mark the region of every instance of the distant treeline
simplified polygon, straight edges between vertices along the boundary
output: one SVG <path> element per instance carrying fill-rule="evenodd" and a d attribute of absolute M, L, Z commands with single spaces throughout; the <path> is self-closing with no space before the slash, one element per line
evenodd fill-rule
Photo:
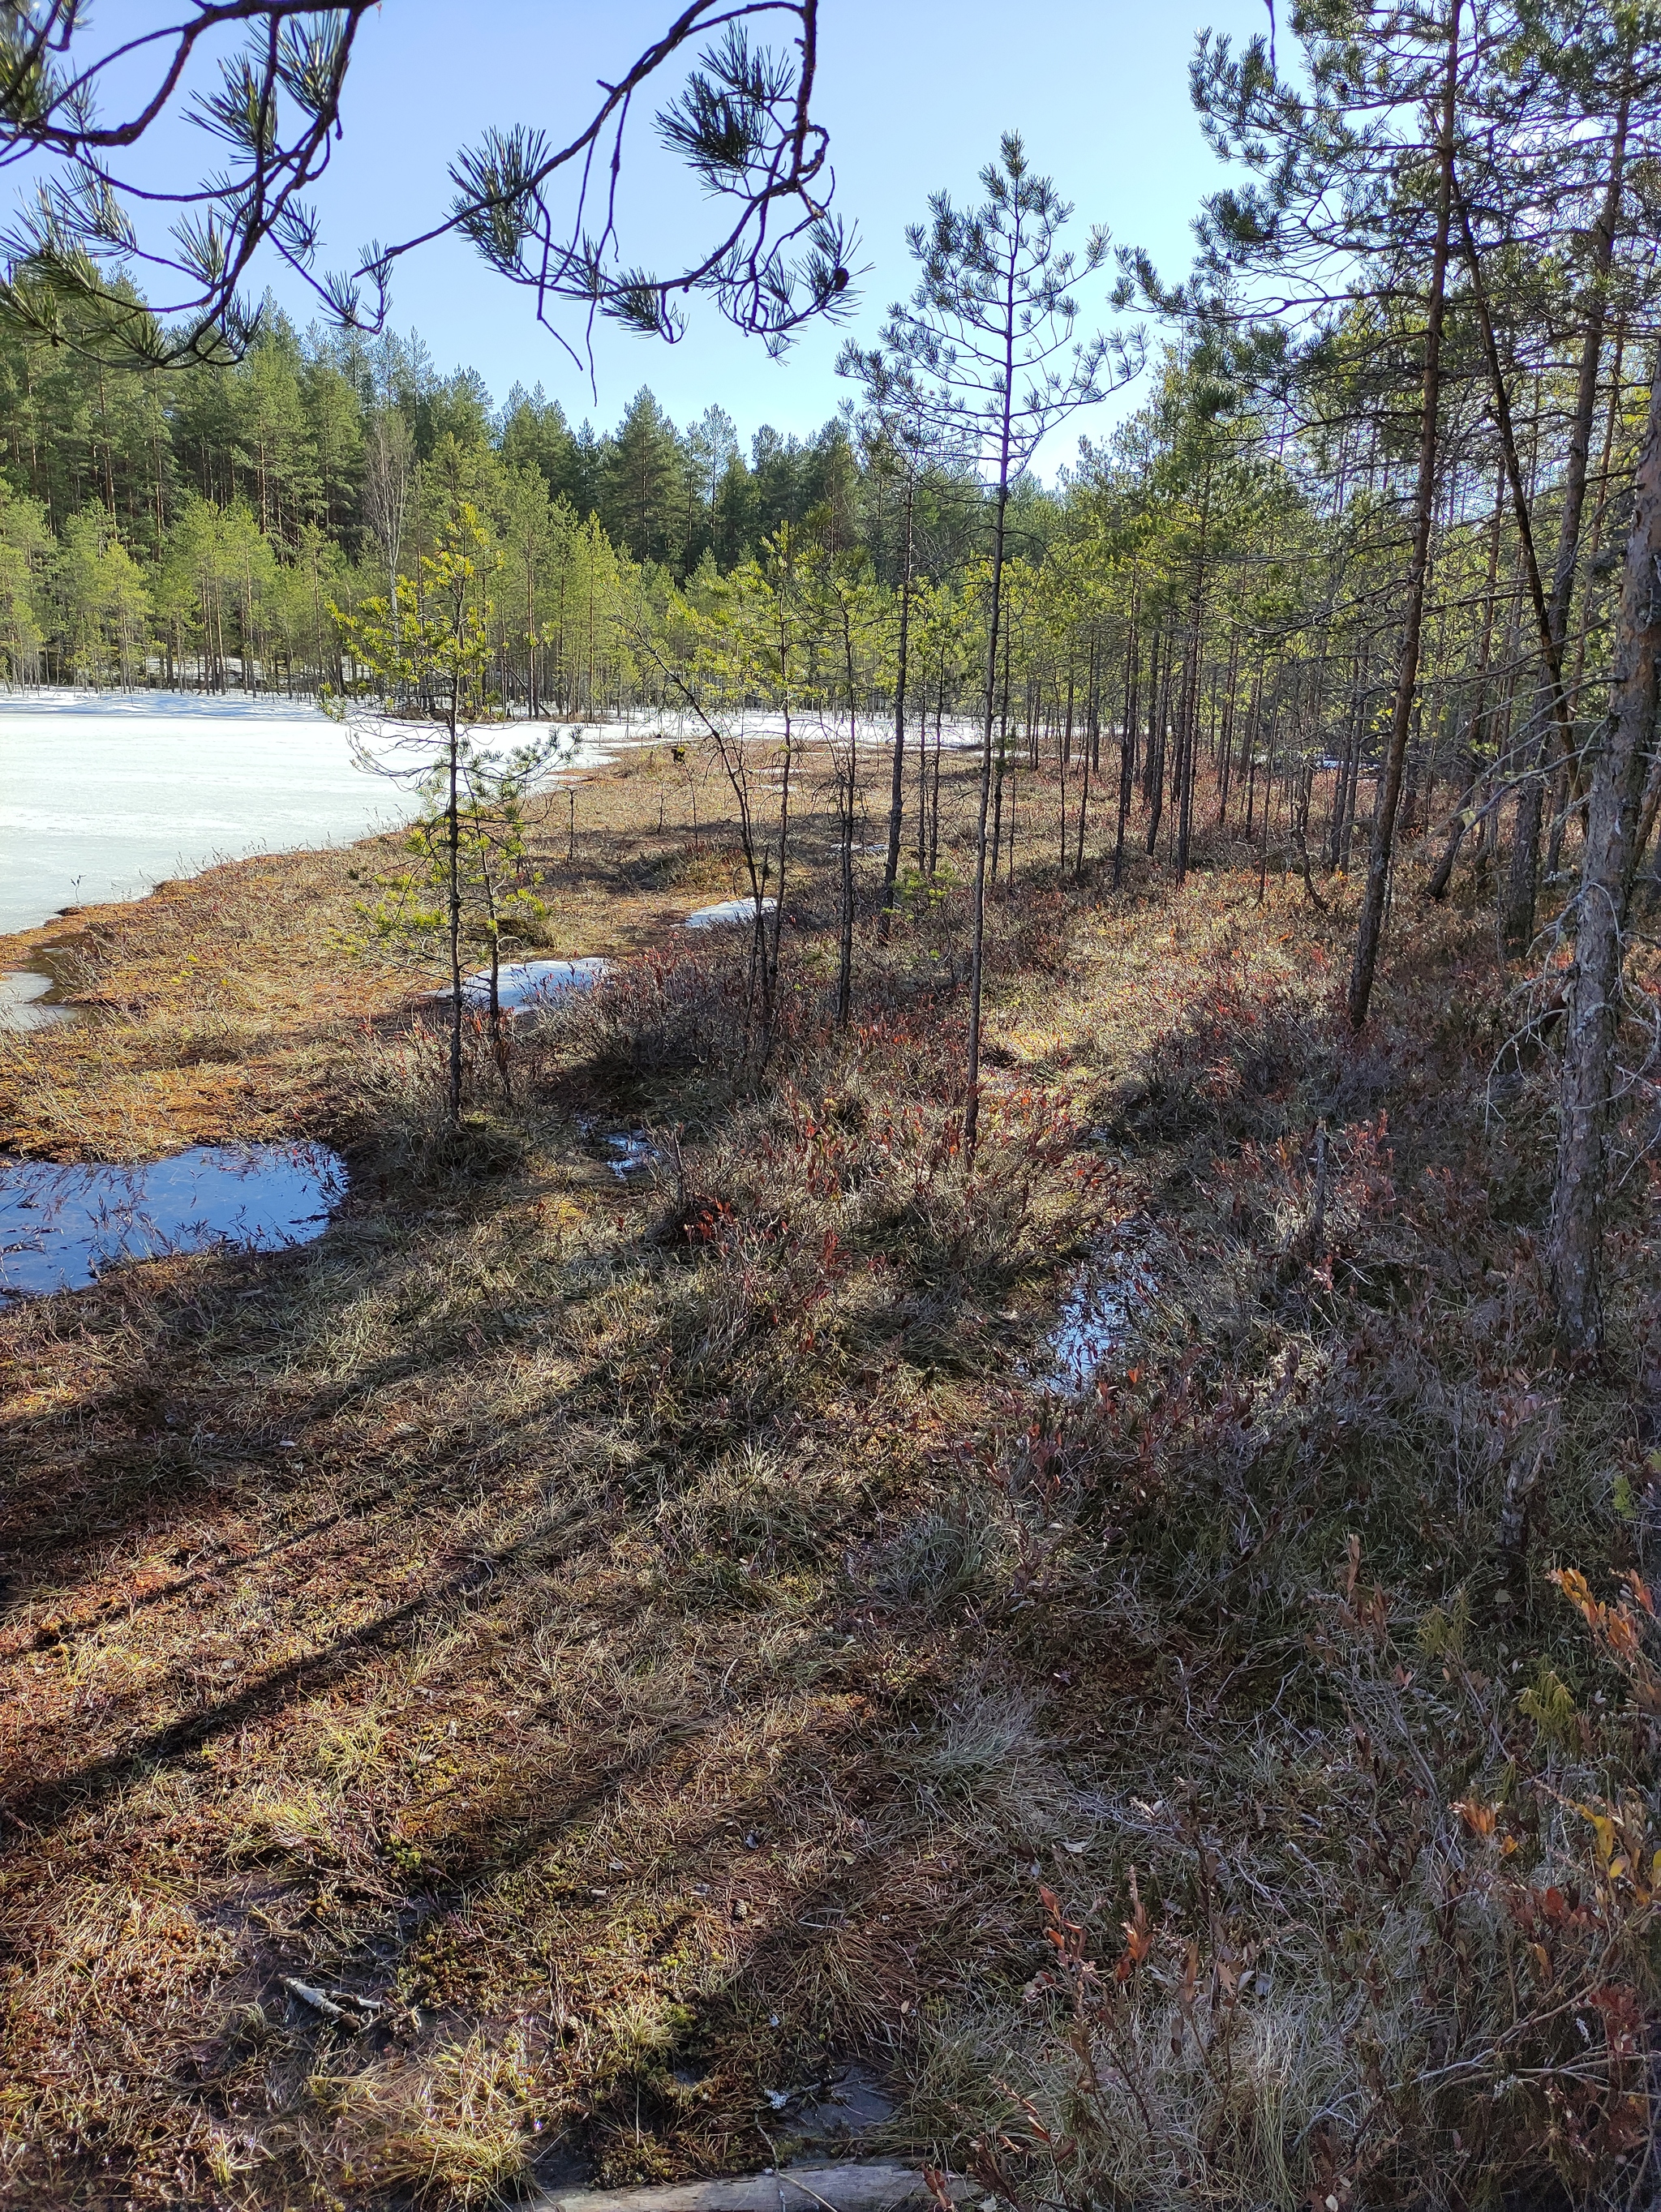
<path fill-rule="evenodd" d="M 0 331 L 0 658 L 11 681 L 229 684 L 310 690 L 341 676 L 331 603 L 352 606 L 415 567 L 459 497 L 471 501 L 497 537 L 505 559 L 499 596 L 524 662 L 520 689 L 535 685 L 526 633 L 550 633 L 544 654 L 563 701 L 602 688 L 605 598 L 624 568 L 682 581 L 700 571 L 727 573 L 789 524 L 833 546 L 865 546 L 880 574 L 894 559 L 894 489 L 842 416 L 805 441 L 763 427 L 743 452 L 732 419 L 717 406 L 681 430 L 643 388 L 610 434 L 569 422 L 557 401 L 516 385 L 499 410 L 476 372 L 441 375 L 419 339 L 355 340 L 334 332 L 299 332 L 274 313 L 243 361 L 166 373 L 104 365 Z M 959 564 L 973 532 L 973 485 L 944 471 L 922 514 L 924 564 L 940 572 Z"/>

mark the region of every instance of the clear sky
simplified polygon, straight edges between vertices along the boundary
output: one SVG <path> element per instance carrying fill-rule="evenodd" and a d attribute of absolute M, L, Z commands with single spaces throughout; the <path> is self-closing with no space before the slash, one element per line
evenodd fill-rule
<path fill-rule="evenodd" d="M 1242 37 L 1267 27 L 1265 0 L 822 0 L 822 58 L 816 112 L 830 133 L 839 209 L 858 226 L 866 273 L 853 331 L 870 336 L 884 307 L 911 282 L 904 233 L 935 188 L 968 198 L 1004 129 L 1019 129 L 1033 159 L 1076 204 L 1078 229 L 1104 221 L 1117 241 L 1143 245 L 1171 273 L 1186 269 L 1195 205 L 1219 178 L 1188 99 L 1187 69 L 1197 28 L 1208 24 Z M 614 76 L 670 19 L 672 0 L 388 0 L 362 30 L 348 92 L 344 135 L 319 198 L 332 265 L 370 238 L 389 240 L 423 228 L 446 206 L 447 161 L 488 124 L 533 123 L 563 141 L 587 116 L 596 78 Z M 464 245 L 445 241 L 402 263 L 395 283 L 392 323 L 423 337 L 441 368 L 475 367 L 500 401 L 514 382 L 542 383 L 573 417 L 610 426 L 643 383 L 683 424 L 715 401 L 728 410 L 745 441 L 762 422 L 801 434 L 818 428 L 848 392 L 832 368 L 842 332 L 813 330 L 779 364 L 696 304 L 688 336 L 674 349 L 607 329 L 597 343 L 598 396 L 534 319 L 529 297 L 495 277 Z M 624 252 L 649 264 L 667 261 L 698 208 L 685 173 L 652 156 L 645 132 L 624 198 Z M 1041 459 L 1045 475 L 1074 448 L 1072 436 Z M 308 320 L 295 286 L 277 294 Z M 1104 283 L 1086 306 L 1104 308 Z"/>

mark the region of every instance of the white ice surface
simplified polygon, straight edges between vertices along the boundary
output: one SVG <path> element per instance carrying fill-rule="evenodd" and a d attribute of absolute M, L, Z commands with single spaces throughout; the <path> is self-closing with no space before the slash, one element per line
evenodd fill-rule
<path fill-rule="evenodd" d="M 756 900 L 747 896 L 727 901 L 697 910 L 687 918 L 685 927 L 689 928 L 706 928 L 754 922 L 756 913 Z M 761 902 L 763 913 L 770 913 L 776 909 L 777 902 L 774 897 L 765 897 Z"/>
<path fill-rule="evenodd" d="M 570 960 L 537 961 L 504 964 L 498 974 L 498 1003 L 504 1010 L 513 1011 L 537 1004 L 547 1004 L 567 994 L 587 991 L 611 964 L 602 957 L 588 957 Z M 479 970 L 462 978 L 462 994 L 468 1006 L 488 1008 L 490 1001 L 490 970 Z M 447 999 L 451 994 L 447 989 L 438 995 Z"/>
<path fill-rule="evenodd" d="M 306 702 L 155 691 L 96 693 L 56 687 L 0 694 L 0 931 L 34 926 L 66 906 L 141 895 L 161 879 L 189 874 L 224 859 L 350 841 L 403 819 L 413 802 L 406 791 L 354 765 L 349 733 Z M 623 750 L 672 741 L 697 749 L 706 735 L 696 716 L 636 710 L 619 723 L 587 726 L 512 722 L 490 734 L 509 746 L 550 729 L 559 742 L 550 779 L 555 785 L 600 768 Z M 782 738 L 782 716 L 748 712 L 725 723 L 735 738 L 762 745 Z M 846 738 L 846 726 L 802 717 L 794 726 L 800 739 Z M 874 716 L 861 722 L 861 744 L 879 745 L 891 737 L 891 725 Z M 977 742 L 973 724 L 951 720 L 943 732 L 948 749 Z"/>
<path fill-rule="evenodd" d="M 414 803 L 407 791 L 355 765 L 348 732 L 307 702 L 149 691 L 127 694 L 50 690 L 0 694 L 0 932 L 42 923 L 64 906 L 142 895 L 159 880 L 189 874 L 224 859 L 352 841 L 405 817 Z M 621 732 L 554 725 L 566 770 L 599 765 Z M 520 744 L 549 725 L 517 722 L 502 727 L 502 743 Z"/>

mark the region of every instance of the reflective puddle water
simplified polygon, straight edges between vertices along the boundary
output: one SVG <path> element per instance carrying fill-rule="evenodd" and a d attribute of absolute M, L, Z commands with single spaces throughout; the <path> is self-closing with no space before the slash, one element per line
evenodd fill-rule
<path fill-rule="evenodd" d="M 78 1165 L 0 1160 L 0 1300 L 86 1286 L 120 1263 L 220 1247 L 267 1252 L 307 1243 L 319 1236 L 346 1191 L 346 1169 L 337 1156 L 319 1145 L 198 1147 L 163 1161 L 130 1166 Z"/>
<path fill-rule="evenodd" d="M 70 1006 L 43 1003 L 54 987 L 54 978 L 47 974 L 31 971 L 0 972 L 0 1030 L 19 1031 L 37 1030 L 76 1018 L 77 1010 Z"/>
<path fill-rule="evenodd" d="M 614 1175 L 620 1180 L 626 1180 L 629 1176 L 648 1169 L 657 1156 L 657 1150 L 642 1130 L 630 1133 L 608 1135 L 604 1141 L 608 1149 L 617 1155 L 609 1164 Z"/>
<path fill-rule="evenodd" d="M 1037 1379 L 1043 1387 L 1075 1397 L 1088 1393 L 1105 1361 L 1124 1346 L 1135 1324 L 1137 1314 L 1153 1295 L 1157 1285 L 1152 1272 L 1135 1253 L 1105 1243 L 1091 1255 L 1074 1273 L 1048 1344 L 1050 1362 Z"/>

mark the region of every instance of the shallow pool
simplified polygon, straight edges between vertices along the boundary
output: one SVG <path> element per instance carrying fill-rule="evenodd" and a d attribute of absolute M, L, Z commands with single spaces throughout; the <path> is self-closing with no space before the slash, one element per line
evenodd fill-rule
<path fill-rule="evenodd" d="M 268 1252 L 307 1243 L 320 1236 L 346 1190 L 346 1172 L 338 1156 L 319 1145 L 199 1147 L 158 1162 L 123 1166 L 0 1160 L 0 1301 L 87 1286 L 123 1262 L 220 1248 Z"/>
<path fill-rule="evenodd" d="M 52 975 L 31 970 L 0 972 L 0 1030 L 17 1031 L 36 1030 L 76 1018 L 76 1009 L 68 1005 L 45 1002 L 56 984 Z"/>

